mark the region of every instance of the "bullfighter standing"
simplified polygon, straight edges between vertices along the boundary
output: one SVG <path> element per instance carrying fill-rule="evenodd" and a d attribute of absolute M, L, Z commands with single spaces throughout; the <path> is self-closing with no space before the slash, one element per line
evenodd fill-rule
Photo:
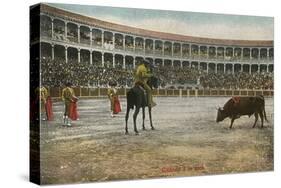
<path fill-rule="evenodd" d="M 65 105 L 65 110 L 63 118 L 64 120 L 64 125 L 71 126 L 71 121 L 70 117 L 72 112 L 71 111 L 71 104 L 77 101 L 77 97 L 75 95 L 73 88 L 71 88 L 72 84 L 68 82 L 66 85 L 66 86 L 62 91 L 62 100 L 64 101 Z"/>
<path fill-rule="evenodd" d="M 109 84 L 110 87 L 108 89 L 107 94 L 110 101 L 110 105 L 111 117 L 114 117 L 114 115 L 119 113 L 120 111 L 121 113 L 121 109 L 120 102 L 118 96 L 117 89 L 115 88 L 117 85 L 117 83 L 113 81 L 110 81 Z"/>
<path fill-rule="evenodd" d="M 48 95 L 48 93 L 47 89 L 43 86 L 42 85 L 39 89 L 40 99 L 40 106 L 41 108 L 40 113 L 42 118 L 41 118 L 44 122 L 47 118 L 46 111 L 45 105 L 46 106 L 47 99 Z"/>

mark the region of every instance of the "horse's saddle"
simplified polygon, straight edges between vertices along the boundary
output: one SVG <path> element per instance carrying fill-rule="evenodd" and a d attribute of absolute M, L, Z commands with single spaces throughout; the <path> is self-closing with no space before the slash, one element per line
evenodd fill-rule
<path fill-rule="evenodd" d="M 144 84 L 141 82 L 139 81 L 135 83 L 135 86 L 140 88 L 144 93 L 146 96 L 146 90 L 144 88 Z"/>
<path fill-rule="evenodd" d="M 146 90 L 144 88 L 144 84 L 141 82 L 136 82 L 135 85 L 135 87 L 139 88 L 142 93 L 143 93 L 142 98 L 142 99 L 145 103 L 146 105 L 148 101 L 148 100 L 147 96 L 148 98 Z"/>

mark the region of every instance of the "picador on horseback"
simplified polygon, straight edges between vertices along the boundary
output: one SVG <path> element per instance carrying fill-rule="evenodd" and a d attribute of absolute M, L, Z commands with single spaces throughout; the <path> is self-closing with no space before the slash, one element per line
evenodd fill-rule
<path fill-rule="evenodd" d="M 134 130 L 137 135 L 138 133 L 136 125 L 136 119 L 139 112 L 139 109 L 142 108 L 143 114 L 143 130 L 145 130 L 144 122 L 145 118 L 145 107 L 147 106 L 149 110 L 149 114 L 151 129 L 153 130 L 154 128 L 152 123 L 151 110 L 156 104 L 153 100 L 152 97 L 152 88 L 157 88 L 158 86 L 158 82 L 157 78 L 153 76 L 152 71 L 152 66 L 149 61 L 145 60 L 140 63 L 135 72 L 135 83 L 134 87 L 130 89 L 127 93 L 127 110 L 125 118 L 126 122 L 126 125 L 125 130 L 127 135 L 128 133 L 128 128 L 127 123 L 129 116 L 129 111 L 135 107 L 135 111 L 133 116 L 134 126 Z"/>

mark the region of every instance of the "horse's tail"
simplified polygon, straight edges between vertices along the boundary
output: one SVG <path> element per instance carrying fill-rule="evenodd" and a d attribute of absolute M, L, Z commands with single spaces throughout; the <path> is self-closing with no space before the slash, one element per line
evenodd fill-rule
<path fill-rule="evenodd" d="M 126 98 L 127 96 L 127 108 L 130 109 L 134 109 L 134 93 L 132 89 L 130 89 L 127 93 Z"/>

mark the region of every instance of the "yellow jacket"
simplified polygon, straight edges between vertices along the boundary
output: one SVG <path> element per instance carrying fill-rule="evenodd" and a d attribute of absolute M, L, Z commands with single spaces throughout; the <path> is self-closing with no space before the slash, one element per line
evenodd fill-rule
<path fill-rule="evenodd" d="M 75 94 L 73 89 L 69 87 L 67 87 L 63 89 L 62 92 L 62 100 L 66 102 L 68 102 L 72 101 L 73 97 L 75 97 Z"/>
<path fill-rule="evenodd" d="M 107 92 L 107 94 L 110 100 L 111 99 L 112 99 L 113 96 L 117 96 L 117 90 L 114 88 L 109 88 Z"/>
<path fill-rule="evenodd" d="M 40 96 L 40 100 L 45 103 L 46 103 L 46 102 L 48 95 L 48 90 L 44 87 L 43 86 L 39 88 Z"/>
<path fill-rule="evenodd" d="M 148 78 L 152 76 L 152 74 L 151 74 L 149 69 L 144 66 L 146 65 L 142 64 L 138 66 L 136 71 L 135 74 L 135 82 L 138 82 L 147 83 Z"/>

